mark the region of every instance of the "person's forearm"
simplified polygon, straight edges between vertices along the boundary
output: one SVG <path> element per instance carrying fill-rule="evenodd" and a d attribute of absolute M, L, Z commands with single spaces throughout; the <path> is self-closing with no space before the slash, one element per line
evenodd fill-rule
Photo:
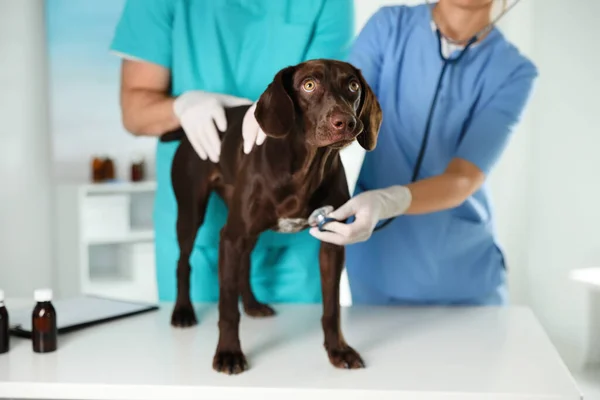
<path fill-rule="evenodd" d="M 173 106 L 174 98 L 164 93 L 147 89 L 135 89 L 131 88 L 124 91 L 122 96 L 123 124 L 126 130 L 135 135 L 146 136 L 160 136 L 166 133 L 174 130 L 180 127 L 180 123 L 173 110 Z"/>
<path fill-rule="evenodd" d="M 472 180 L 460 174 L 450 173 L 447 172 L 440 175 L 424 179 L 407 185 L 411 192 L 412 198 L 411 204 L 404 214 L 422 214 L 440 211 L 456 207 L 463 203 L 473 192 L 476 188 Z"/>

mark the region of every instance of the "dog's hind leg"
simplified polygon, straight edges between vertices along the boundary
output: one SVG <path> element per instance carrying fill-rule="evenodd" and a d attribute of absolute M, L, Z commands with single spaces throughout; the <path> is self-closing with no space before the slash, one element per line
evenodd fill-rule
<path fill-rule="evenodd" d="M 172 179 L 173 187 L 178 204 L 176 229 L 180 253 L 176 271 L 177 279 L 177 297 L 170 324 L 177 327 L 188 327 L 198 324 L 190 296 L 190 277 L 191 273 L 190 258 L 198 230 L 204 220 L 205 211 L 210 193 L 209 181 L 210 163 L 202 161 L 193 153 L 193 157 L 189 157 L 189 150 L 193 151 L 188 143 L 182 143 L 182 151 L 188 151 L 188 156 L 180 159 L 176 156 L 173 164 Z"/>
<path fill-rule="evenodd" d="M 239 282 L 240 292 L 245 313 L 251 317 L 266 317 L 273 316 L 275 313 L 274 309 L 267 305 L 259 302 L 256 298 L 252 290 L 250 279 L 251 263 L 250 256 L 240 259 L 239 272 Z"/>

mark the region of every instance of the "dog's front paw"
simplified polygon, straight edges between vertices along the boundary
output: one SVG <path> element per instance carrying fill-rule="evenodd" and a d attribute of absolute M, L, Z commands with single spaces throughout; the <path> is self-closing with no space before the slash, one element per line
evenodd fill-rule
<path fill-rule="evenodd" d="M 269 317 L 275 315 L 275 310 L 268 305 L 256 302 L 255 304 L 244 305 L 244 309 L 246 314 L 251 317 Z"/>
<path fill-rule="evenodd" d="M 241 351 L 220 351 L 218 350 L 213 359 L 213 369 L 218 372 L 227 374 L 232 375 L 239 374 L 248 369 L 248 364 L 244 355 Z"/>
<path fill-rule="evenodd" d="M 343 346 L 345 347 L 327 350 L 328 356 L 331 364 L 338 368 L 349 369 L 356 369 L 365 368 L 364 362 L 359 354 L 354 349 L 347 345 Z"/>
<path fill-rule="evenodd" d="M 196 316 L 192 305 L 190 304 L 180 305 L 176 304 L 171 317 L 171 325 L 175 327 L 185 328 L 193 326 L 197 324 Z"/>

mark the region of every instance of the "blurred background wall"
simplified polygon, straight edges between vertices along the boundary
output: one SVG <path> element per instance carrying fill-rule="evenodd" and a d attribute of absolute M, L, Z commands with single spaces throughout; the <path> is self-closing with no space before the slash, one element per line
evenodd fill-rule
<path fill-rule="evenodd" d="M 53 195 L 51 141 L 49 126 L 47 79 L 47 60 L 45 30 L 45 19 L 42 0 L 26 1 L 0 0 L 0 122 L 0 178 L 2 185 L 0 192 L 0 284 L 7 292 L 15 295 L 30 294 L 34 287 L 47 286 L 53 283 L 53 256 L 51 239 L 53 219 L 52 207 Z"/>

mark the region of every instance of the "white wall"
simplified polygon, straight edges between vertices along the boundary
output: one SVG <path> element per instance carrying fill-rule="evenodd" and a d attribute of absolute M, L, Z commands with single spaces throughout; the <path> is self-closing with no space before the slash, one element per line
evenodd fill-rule
<path fill-rule="evenodd" d="M 533 108 L 538 94 L 534 93 L 521 121 L 514 131 L 510 142 L 505 152 L 489 178 L 490 187 L 498 224 L 497 228 L 499 240 L 504 249 L 507 262 L 510 300 L 511 304 L 528 304 L 528 293 L 529 277 L 527 265 L 529 229 L 529 220 L 528 215 L 531 204 L 529 193 L 532 173 L 531 168 L 532 163 L 531 156 L 533 145 Z M 532 53 L 534 49 L 532 23 L 535 1 L 526 0 L 521 2 L 501 19 L 498 25 L 507 39 L 517 46 L 524 55 L 532 59 L 536 56 Z"/>
<path fill-rule="evenodd" d="M 510 287 L 513 303 L 530 305 L 569 367 L 575 371 L 600 362 L 600 320 L 598 295 L 591 295 L 583 286 L 570 282 L 568 275 L 572 269 L 600 265 L 600 246 L 597 226 L 600 222 L 600 186 L 598 182 L 600 137 L 597 130 L 600 125 L 597 95 L 600 91 L 600 83 L 596 71 L 600 61 L 594 27 L 600 12 L 600 2 L 593 0 L 566 2 L 558 0 L 524 0 L 512 11 L 501 25 L 506 35 L 536 63 L 540 73 L 530 106 L 512 142 L 491 179 L 499 223 L 499 233 L 507 252 L 510 270 Z"/>
<path fill-rule="evenodd" d="M 52 189 L 50 179 L 51 162 L 49 133 L 47 127 L 48 116 L 46 98 L 46 66 L 43 5 L 42 0 L 13 1 L 9 0 L 0 0 L 0 122 L 0 180 L 2 184 L 0 191 L 0 286 L 11 296 L 32 296 L 32 289 L 52 284 L 52 279 L 51 210 Z"/>
<path fill-rule="evenodd" d="M 50 122 L 51 126 L 53 157 L 53 172 L 56 180 L 82 182 L 88 181 L 90 177 L 90 162 L 94 154 L 104 154 L 114 159 L 117 179 L 130 180 L 129 167 L 134 154 L 139 153 L 146 158 L 148 178 L 154 177 L 154 153 L 156 138 L 136 137 L 126 132 L 122 125 L 119 100 L 120 72 L 120 58 L 108 51 L 125 0 L 110 0 L 105 7 L 99 6 L 91 10 L 86 1 L 47 1 L 47 50 L 49 61 L 49 99 L 51 107 Z"/>
<path fill-rule="evenodd" d="M 529 270 L 529 295 L 532 307 L 549 332 L 552 339 L 571 366 L 580 366 L 587 361 L 587 350 L 597 353 L 599 337 L 588 337 L 590 330 L 597 318 L 590 313 L 594 311 L 582 287 L 569 283 L 568 274 L 571 269 L 597 265 L 600 261 L 600 252 L 598 226 L 600 222 L 600 186 L 598 175 L 600 164 L 598 153 L 600 146 L 598 100 L 600 81 L 597 73 L 600 57 L 598 52 L 597 27 L 600 4 L 597 0 L 582 0 L 566 2 L 557 0 L 536 1 L 532 27 L 534 44 L 534 56 L 540 70 L 540 81 L 533 112 L 532 178 L 529 183 L 531 196 L 528 264 Z"/>

